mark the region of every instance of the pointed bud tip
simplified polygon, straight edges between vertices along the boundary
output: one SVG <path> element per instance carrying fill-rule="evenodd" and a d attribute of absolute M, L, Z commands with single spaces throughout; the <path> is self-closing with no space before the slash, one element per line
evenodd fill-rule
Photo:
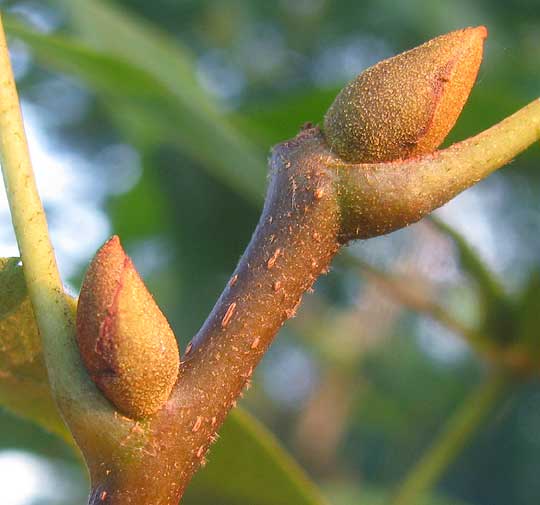
<path fill-rule="evenodd" d="M 382 162 L 413 157 L 434 151 L 442 142 L 457 120 L 474 84 L 482 58 L 484 41 L 487 36 L 487 27 L 481 26 L 454 31 L 431 40 L 415 48 L 379 63 L 363 72 L 340 92 L 326 114 L 324 122 L 325 137 L 331 149 L 346 161 L 358 163 Z"/>
<path fill-rule="evenodd" d="M 120 239 L 118 235 L 112 235 L 105 243 L 102 247 L 101 250 L 105 248 L 112 247 L 117 247 L 122 248 Z"/>
<path fill-rule="evenodd" d="M 166 319 L 148 291 L 130 259 L 125 253 L 117 236 L 113 236 L 102 246 L 89 266 L 81 290 L 77 312 L 77 339 L 82 359 L 91 377 L 107 398 L 123 413 L 134 418 L 146 417 L 159 409 L 168 398 L 177 377 L 179 365 L 179 354 L 175 337 Z"/>
<path fill-rule="evenodd" d="M 465 28 L 464 31 L 470 32 L 483 41 L 484 40 L 488 37 L 488 30 L 486 26 L 484 25 L 478 25 L 480 26 Z"/>

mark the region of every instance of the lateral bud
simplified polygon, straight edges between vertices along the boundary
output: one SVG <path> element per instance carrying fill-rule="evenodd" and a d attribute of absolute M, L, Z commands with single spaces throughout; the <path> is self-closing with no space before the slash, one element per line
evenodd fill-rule
<path fill-rule="evenodd" d="M 143 418 L 155 413 L 167 400 L 176 381 L 179 367 L 179 353 L 176 339 L 166 319 L 142 281 L 131 260 L 125 253 L 118 237 L 114 235 L 97 253 L 86 272 L 79 299 L 77 313 L 77 340 L 82 359 L 92 379 L 108 399 L 124 414 L 133 418 Z"/>
<path fill-rule="evenodd" d="M 373 163 L 404 159 L 432 152 L 440 145 L 457 120 L 474 84 L 482 58 L 484 41 L 487 36 L 487 29 L 483 26 L 455 31 L 435 38 L 413 49 L 378 63 L 363 72 L 340 92 L 326 114 L 324 121 L 324 133 L 330 148 L 345 161 L 357 163 Z"/>

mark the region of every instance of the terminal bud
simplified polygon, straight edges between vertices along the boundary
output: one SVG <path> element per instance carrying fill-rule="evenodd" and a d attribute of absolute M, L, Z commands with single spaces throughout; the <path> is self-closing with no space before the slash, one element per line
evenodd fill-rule
<path fill-rule="evenodd" d="M 482 58 L 484 41 L 487 36 L 486 28 L 482 26 L 455 31 L 435 38 L 413 49 L 378 63 L 363 72 L 340 92 L 326 114 L 324 121 L 325 137 L 331 149 L 345 161 L 357 163 L 373 163 L 404 159 L 432 152 L 440 145 L 457 120 L 474 84 Z"/>

